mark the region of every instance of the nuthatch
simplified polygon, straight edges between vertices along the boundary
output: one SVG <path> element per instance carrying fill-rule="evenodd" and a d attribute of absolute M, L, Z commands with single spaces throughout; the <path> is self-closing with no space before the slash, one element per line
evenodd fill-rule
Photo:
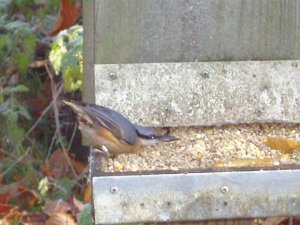
<path fill-rule="evenodd" d="M 179 140 L 179 138 L 172 136 L 167 133 L 162 135 L 153 129 L 131 123 L 129 120 L 116 111 L 100 106 L 93 104 L 63 101 L 62 102 L 71 108 L 77 116 L 77 118 L 82 136 L 86 138 L 90 143 L 93 146 L 109 153 L 113 155 L 123 153 L 137 153 L 142 146 L 155 144 L 161 142 L 167 142 Z"/>

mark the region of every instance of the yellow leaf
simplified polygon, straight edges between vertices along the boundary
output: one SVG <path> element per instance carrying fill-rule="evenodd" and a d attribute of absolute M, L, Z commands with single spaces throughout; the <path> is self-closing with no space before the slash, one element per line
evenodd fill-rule
<path fill-rule="evenodd" d="M 269 137 L 269 135 L 266 139 L 266 142 L 268 146 L 272 149 L 279 150 L 283 152 L 284 153 L 290 153 L 296 150 L 299 150 L 300 146 L 300 141 L 290 139 L 286 138 L 278 137 Z"/>
<path fill-rule="evenodd" d="M 92 191 L 91 186 L 92 185 L 88 184 L 84 192 L 83 200 L 85 204 L 86 203 L 90 202 Z"/>
<path fill-rule="evenodd" d="M 267 166 L 271 166 L 275 164 L 276 161 L 278 164 L 278 161 L 274 159 L 268 158 L 264 159 L 238 159 L 227 162 L 224 162 L 220 161 L 215 163 L 214 166 L 217 167 L 242 167 L 255 166 L 260 167 Z"/>

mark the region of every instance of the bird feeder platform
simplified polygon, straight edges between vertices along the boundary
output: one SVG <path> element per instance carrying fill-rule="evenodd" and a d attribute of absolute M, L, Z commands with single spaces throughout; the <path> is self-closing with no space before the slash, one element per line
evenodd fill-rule
<path fill-rule="evenodd" d="M 113 224 L 120 223 L 198 221 L 222 219 L 240 219 L 275 216 L 300 216 L 300 206 L 300 169 L 298 152 L 282 154 L 265 146 L 264 139 L 268 135 L 299 138 L 300 128 L 300 28 L 299 24 L 300 0 L 255 0 L 251 1 L 231 0 L 85 0 L 84 5 L 84 59 L 85 67 L 84 100 L 110 108 L 121 113 L 131 121 L 141 125 L 159 128 L 170 127 L 171 133 L 182 139 L 178 142 L 169 143 L 145 149 L 137 155 L 121 155 L 107 163 L 97 151 L 91 151 L 90 164 L 92 190 L 95 224 Z M 225 162 L 237 158 L 243 154 L 255 158 L 278 158 L 277 162 L 267 166 L 243 167 L 215 167 L 216 160 Z M 223 149 L 224 140 L 230 146 L 235 146 L 233 150 Z M 251 139 L 252 134 L 258 138 L 256 142 Z M 290 160 L 283 163 L 286 154 Z M 237 143 L 243 143 L 243 148 L 238 147 Z M 138 167 L 132 168 L 133 163 L 138 163 Z"/>

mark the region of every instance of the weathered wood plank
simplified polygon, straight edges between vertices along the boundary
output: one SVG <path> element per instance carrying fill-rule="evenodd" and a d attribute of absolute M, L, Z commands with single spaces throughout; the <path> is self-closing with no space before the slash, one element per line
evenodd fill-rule
<path fill-rule="evenodd" d="M 276 216 L 299 216 L 300 204 L 300 181 L 298 178 L 300 175 L 300 170 L 277 170 L 263 171 L 254 171 L 221 172 L 211 173 L 188 173 L 168 174 L 121 176 L 105 176 L 92 178 L 93 190 L 93 198 L 95 213 L 95 224 L 108 224 L 142 222 L 191 221 L 209 219 L 242 218 Z"/>
<path fill-rule="evenodd" d="M 95 60 L 96 64 L 167 62 L 221 61 L 260 60 L 271 60 L 300 59 L 300 0 L 294 0 L 184 0 L 95 0 L 95 24 L 87 24 L 91 28 L 95 28 L 95 40 L 94 44 L 95 54 Z"/>
<path fill-rule="evenodd" d="M 246 61 L 244 62 L 210 62 L 188 63 L 132 64 L 95 65 L 96 103 L 116 110 L 122 113 L 134 122 L 151 126 L 179 126 L 212 125 L 238 123 L 271 122 L 279 122 L 300 123 L 300 61 Z"/>
<path fill-rule="evenodd" d="M 95 78 L 94 74 L 95 54 L 95 50 L 94 46 L 95 40 L 95 0 L 84 0 L 83 3 L 83 18 L 84 34 L 83 38 L 84 44 L 84 71 L 85 77 L 84 75 L 83 94 L 83 100 L 87 102 L 94 103 L 95 101 Z"/>

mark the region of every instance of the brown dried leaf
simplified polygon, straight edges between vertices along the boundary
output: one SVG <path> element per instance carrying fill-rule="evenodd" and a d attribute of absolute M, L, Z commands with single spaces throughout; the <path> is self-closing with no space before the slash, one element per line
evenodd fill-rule
<path fill-rule="evenodd" d="M 59 212 L 54 212 L 56 213 L 52 213 L 49 219 L 47 220 L 46 225 L 77 225 L 77 224 L 71 215 L 65 213 Z"/>
<path fill-rule="evenodd" d="M 23 215 L 22 220 L 23 223 L 21 224 L 28 225 L 42 225 L 46 223 L 46 216 L 44 214 L 40 213 L 36 213 L 36 214 Z"/>
<path fill-rule="evenodd" d="M 18 188 L 18 192 L 16 196 L 19 200 L 19 206 L 22 206 L 24 208 L 32 207 L 38 203 L 39 199 L 38 195 L 32 190 L 30 190 L 20 185 Z"/>
<path fill-rule="evenodd" d="M 70 155 L 70 157 L 71 163 L 77 174 L 81 174 L 85 169 L 87 166 L 87 162 L 81 162 L 75 159 L 76 158 L 72 155 Z"/>
<path fill-rule="evenodd" d="M 266 142 L 268 146 L 272 149 L 279 150 L 283 152 L 284 153 L 290 153 L 296 150 L 299 150 L 300 148 L 300 141 L 296 140 L 288 139 L 289 138 L 275 137 L 269 137 L 269 135 L 266 139 Z"/>
<path fill-rule="evenodd" d="M 33 69 L 44 67 L 47 65 L 49 65 L 49 60 L 37 60 L 33 62 L 28 66 Z"/>
<path fill-rule="evenodd" d="M 10 222 L 6 219 L 0 219 L 0 225 L 10 225 Z"/>
<path fill-rule="evenodd" d="M 73 197 L 72 201 L 73 199 L 73 203 L 77 210 L 80 212 L 83 210 L 84 206 L 84 204 L 78 200 L 74 197 Z"/>
<path fill-rule="evenodd" d="M 53 152 L 49 160 L 44 163 L 44 173 L 49 175 L 55 178 L 63 178 L 67 176 L 69 172 L 69 166 L 65 156 L 67 153 L 64 149 L 65 153 L 59 148 Z"/>
<path fill-rule="evenodd" d="M 55 24 L 50 33 L 50 36 L 54 36 L 60 32 L 60 31 L 68 28 L 75 24 L 76 21 L 79 13 L 78 14 L 79 9 L 77 5 L 77 1 L 75 0 L 62 0 L 59 15 Z"/>
<path fill-rule="evenodd" d="M 60 199 L 61 200 L 54 200 L 56 201 L 49 200 L 46 202 L 44 207 L 43 208 L 43 212 L 48 215 L 50 216 L 54 213 L 65 213 L 71 210 L 72 208 L 69 203 L 66 202 Z"/>
<path fill-rule="evenodd" d="M 17 220 L 21 218 L 21 214 L 18 210 L 18 207 L 14 205 L 5 204 L 1 204 L 0 202 L 0 217 L 1 219 L 5 219 L 9 221 L 12 220 Z"/>
<path fill-rule="evenodd" d="M 5 193 L 1 193 L 0 196 L 0 203 L 5 204 L 7 204 L 8 201 L 10 197 L 11 197 L 9 192 L 3 192 Z"/>

